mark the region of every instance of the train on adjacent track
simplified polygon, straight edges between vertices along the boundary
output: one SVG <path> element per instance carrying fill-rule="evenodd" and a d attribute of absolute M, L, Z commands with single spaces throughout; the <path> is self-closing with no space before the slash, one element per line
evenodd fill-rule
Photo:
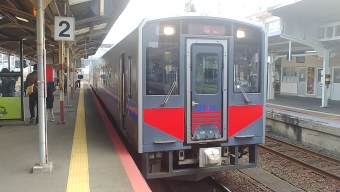
<path fill-rule="evenodd" d="M 115 119 L 125 138 L 141 156 L 141 172 L 146 179 L 159 178 L 168 178 L 190 180 L 198 180 L 211 175 L 215 172 L 227 170 L 248 168 L 257 166 L 258 145 L 264 142 L 265 136 L 265 108 L 267 49 L 267 33 L 263 27 L 249 21 L 196 15 L 161 18 L 145 19 L 129 34 L 107 52 L 90 67 L 89 81 L 93 89 Z M 240 162 L 239 158 L 247 153 L 248 162 Z"/>

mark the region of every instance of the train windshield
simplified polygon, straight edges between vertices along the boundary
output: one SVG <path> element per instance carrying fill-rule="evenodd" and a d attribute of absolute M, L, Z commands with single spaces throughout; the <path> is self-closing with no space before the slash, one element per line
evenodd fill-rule
<path fill-rule="evenodd" d="M 250 93 L 257 93 L 260 91 L 259 88 L 259 82 L 260 62 L 259 64 L 260 46 L 258 45 L 237 45 L 235 46 L 234 55 L 234 92 L 242 92 L 242 91 Z"/>
<path fill-rule="evenodd" d="M 159 22 L 148 24 L 148 27 L 144 28 L 146 35 L 144 39 L 145 40 L 144 44 L 146 49 L 146 95 L 167 95 L 168 93 L 172 95 L 179 95 L 179 85 L 178 81 L 179 77 L 179 34 L 175 31 L 171 31 L 172 29 L 176 30 L 175 27 L 162 26 Z M 177 84 L 171 92 L 170 89 L 176 80 Z M 173 34 L 164 34 L 164 28 L 165 29 L 169 30 L 165 32 Z"/>

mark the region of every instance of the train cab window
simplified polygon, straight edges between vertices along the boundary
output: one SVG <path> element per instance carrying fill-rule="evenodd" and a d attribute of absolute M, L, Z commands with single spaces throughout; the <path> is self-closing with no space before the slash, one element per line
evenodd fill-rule
<path fill-rule="evenodd" d="M 195 64 L 196 62 L 195 70 L 196 68 L 195 77 L 195 90 L 197 94 L 216 94 L 218 91 L 218 67 L 219 59 L 217 54 L 205 53 L 200 53 L 196 55 L 196 59 Z"/>
<path fill-rule="evenodd" d="M 236 45 L 235 47 L 234 58 L 234 92 L 241 92 L 243 91 L 247 93 L 257 93 L 260 91 L 259 86 L 260 76 L 259 71 L 260 73 L 260 47 L 256 45 Z"/>
<path fill-rule="evenodd" d="M 179 81 L 178 83 L 179 71 L 178 61 L 179 55 L 179 50 L 178 43 L 170 42 L 149 42 L 149 46 L 147 47 L 146 70 L 146 95 L 167 95 L 169 92 L 172 95 L 179 95 Z M 174 86 L 173 90 L 170 88 Z"/>
<path fill-rule="evenodd" d="M 180 77 L 179 70 L 179 56 L 180 28 L 180 20 L 167 20 L 160 22 L 152 22 L 146 25 L 143 29 L 143 51 L 145 51 L 145 60 L 143 60 L 143 64 L 145 67 L 146 95 L 178 95 L 180 82 L 179 81 Z"/>

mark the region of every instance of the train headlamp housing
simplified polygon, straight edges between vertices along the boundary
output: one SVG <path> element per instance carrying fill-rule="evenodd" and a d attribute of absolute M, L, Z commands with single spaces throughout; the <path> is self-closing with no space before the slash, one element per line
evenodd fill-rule
<path fill-rule="evenodd" d="M 237 32 L 237 38 L 245 38 L 246 36 L 246 32 L 244 30 L 240 29 L 238 29 Z"/>
<path fill-rule="evenodd" d="M 155 154 L 153 153 L 149 153 L 148 155 L 150 160 L 155 159 Z"/>
<path fill-rule="evenodd" d="M 167 26 L 163 28 L 163 31 L 164 35 L 174 35 L 175 33 L 175 28 L 171 26 Z"/>

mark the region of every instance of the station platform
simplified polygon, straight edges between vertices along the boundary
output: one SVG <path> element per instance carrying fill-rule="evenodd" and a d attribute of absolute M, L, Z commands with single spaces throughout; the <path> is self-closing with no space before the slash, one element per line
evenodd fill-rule
<path fill-rule="evenodd" d="M 273 111 L 290 114 L 290 115 L 322 122 L 336 125 L 340 127 L 340 101 L 329 100 L 328 103 L 329 107 L 327 108 L 321 107 L 321 99 L 319 98 L 297 97 L 293 96 L 275 95 L 275 100 L 271 100 L 267 101 L 267 111 Z"/>
<path fill-rule="evenodd" d="M 12 192 L 25 191 L 44 192 L 79 191 L 96 191 L 101 192 L 106 191 L 110 192 L 151 191 L 145 180 L 139 171 L 133 160 L 120 139 L 92 90 L 84 80 L 81 89 L 76 89 L 75 98 L 71 100 L 72 108 L 65 108 L 65 116 L 66 124 L 58 124 L 59 120 L 59 106 L 58 91 L 55 92 L 55 100 L 54 104 L 55 122 L 47 122 L 48 138 L 48 161 L 53 163 L 52 173 L 32 174 L 33 166 L 39 162 L 39 134 L 38 125 L 29 123 L 28 101 L 28 97 L 25 97 L 25 111 L 27 118 L 27 123 L 22 125 L 5 125 L 0 128 L 0 191 Z"/>
<path fill-rule="evenodd" d="M 331 151 L 340 152 L 340 101 L 329 100 L 328 106 L 327 108 L 321 107 L 321 99 L 319 98 L 298 97 L 292 96 L 275 95 L 275 100 L 271 100 L 267 101 L 266 114 L 267 119 L 266 123 L 267 127 L 267 131 L 271 131 L 278 135 L 299 141 L 305 144 L 311 144 Z"/>

